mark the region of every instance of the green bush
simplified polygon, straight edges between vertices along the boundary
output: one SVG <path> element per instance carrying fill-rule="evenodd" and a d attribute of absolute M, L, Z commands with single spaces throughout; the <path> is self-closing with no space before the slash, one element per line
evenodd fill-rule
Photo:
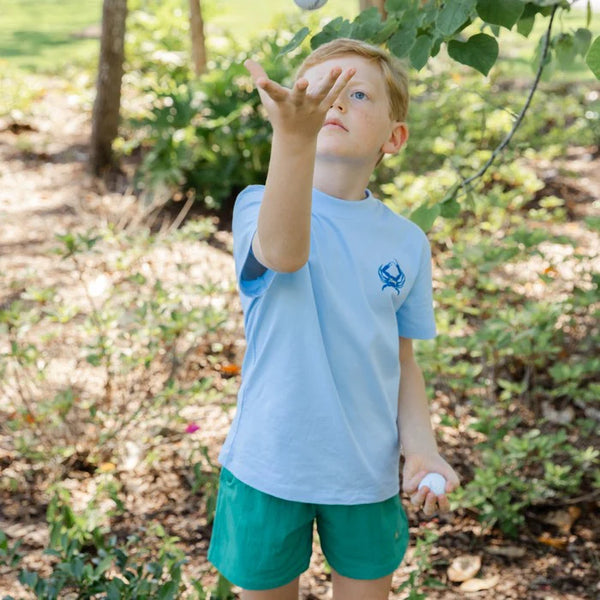
<path fill-rule="evenodd" d="M 181 567 L 186 562 L 183 553 L 176 546 L 177 538 L 168 537 L 161 526 L 155 525 L 152 533 L 160 539 L 160 547 L 154 555 L 141 544 L 138 537 L 130 536 L 124 544 L 119 544 L 116 536 L 108 534 L 107 528 L 96 525 L 95 509 L 89 507 L 80 515 L 76 515 L 69 504 L 70 497 L 66 490 L 59 490 L 51 500 L 48 510 L 48 522 L 50 526 L 50 543 L 44 554 L 54 557 L 51 574 L 45 577 L 34 571 L 22 569 L 19 574 L 19 581 L 33 592 L 36 598 L 43 600 L 57 600 L 71 594 L 76 594 L 78 598 L 101 598 L 105 600 L 148 599 L 177 600 L 183 589 Z M 201 585 L 196 581 L 196 594 L 192 597 L 202 600 L 207 597 Z M 0 547 L 6 538 L 0 536 Z M 10 596 L 5 596 L 3 600 L 12 600 Z"/>
<path fill-rule="evenodd" d="M 111 516 L 100 511 L 98 501 L 104 495 L 100 492 L 81 513 L 72 509 L 70 492 L 57 484 L 48 506 L 47 519 L 50 535 L 44 554 L 52 558 L 50 574 L 46 575 L 26 568 L 19 569 L 18 580 L 40 600 L 56 600 L 74 595 L 78 598 L 94 598 L 110 600 L 232 600 L 231 584 L 221 576 L 213 589 L 207 589 L 199 579 L 186 580 L 182 576 L 182 569 L 188 560 L 178 546 L 179 538 L 168 535 L 161 525 L 153 522 L 138 532 L 129 534 L 124 541 L 110 531 L 106 520 Z M 5 533 L 0 530 L 0 566 L 18 568 L 23 556 L 19 551 L 20 542 L 11 545 Z M 115 513 L 123 514 L 122 507 L 117 506 Z M 2 600 L 15 600 L 10 596 L 4 596 Z"/>
<path fill-rule="evenodd" d="M 209 49 L 211 57 L 208 73 L 196 78 L 190 70 L 187 38 L 181 39 L 181 32 L 188 27 L 186 16 L 173 8 L 177 3 L 170 1 L 171 10 L 159 9 L 159 14 L 153 15 L 138 2 L 129 26 L 129 68 L 131 85 L 139 89 L 144 100 L 143 106 L 131 106 L 126 126 L 128 130 L 126 139 L 117 140 L 116 147 L 126 154 L 140 149 L 142 156 L 136 179 L 139 188 L 149 191 L 161 189 L 168 195 L 189 191 L 208 209 L 230 212 L 237 193 L 247 185 L 265 181 L 270 151 L 271 128 L 265 117 L 251 79 L 243 64 L 247 57 L 259 61 L 273 79 L 288 85 L 294 72 L 307 51 L 301 50 L 278 58 L 279 53 L 290 37 L 286 32 L 294 23 L 286 22 L 282 32 L 277 27 L 255 39 L 245 49 L 228 36 L 217 37 L 218 47 Z M 156 33 L 155 26 L 164 35 L 165 43 Z"/>

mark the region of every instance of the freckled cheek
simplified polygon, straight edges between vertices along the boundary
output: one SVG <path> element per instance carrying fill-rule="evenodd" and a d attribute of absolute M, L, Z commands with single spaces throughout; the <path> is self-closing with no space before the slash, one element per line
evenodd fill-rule
<path fill-rule="evenodd" d="M 369 132 L 373 135 L 377 137 L 387 137 L 388 133 L 388 127 L 382 123 L 381 119 L 372 116 L 372 113 L 365 113 L 363 120 L 364 129 Z"/>

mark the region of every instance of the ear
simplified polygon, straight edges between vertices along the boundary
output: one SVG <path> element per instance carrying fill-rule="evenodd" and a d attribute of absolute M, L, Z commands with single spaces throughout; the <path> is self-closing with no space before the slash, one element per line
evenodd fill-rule
<path fill-rule="evenodd" d="M 407 124 L 404 122 L 395 121 L 392 126 L 392 130 L 388 139 L 381 148 L 381 152 L 385 154 L 395 154 L 402 148 L 409 138 L 409 130 Z"/>

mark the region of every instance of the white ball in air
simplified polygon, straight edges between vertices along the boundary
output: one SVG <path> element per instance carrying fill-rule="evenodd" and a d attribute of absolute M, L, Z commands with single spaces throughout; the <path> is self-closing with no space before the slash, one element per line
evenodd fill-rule
<path fill-rule="evenodd" d="M 326 4 L 327 0 L 294 0 L 295 3 L 301 8 L 305 10 L 315 10 L 322 7 Z"/>
<path fill-rule="evenodd" d="M 441 474 L 432 472 L 425 475 L 421 481 L 418 487 L 419 490 L 424 487 L 428 487 L 430 491 L 431 491 L 437 496 L 444 494 L 445 490 L 446 480 Z"/>

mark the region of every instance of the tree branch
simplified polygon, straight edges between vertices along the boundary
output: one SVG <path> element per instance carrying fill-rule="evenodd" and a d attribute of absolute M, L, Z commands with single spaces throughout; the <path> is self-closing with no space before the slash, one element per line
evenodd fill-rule
<path fill-rule="evenodd" d="M 502 141 L 494 150 L 492 154 L 485 164 L 473 175 L 461 181 L 463 189 L 477 179 L 483 176 L 498 156 L 510 142 L 521 123 L 531 103 L 534 94 L 538 86 L 546 63 L 550 42 L 550 36 L 554 19 L 558 5 L 554 5 L 544 39 L 543 46 L 539 64 L 535 79 L 526 101 L 517 118 L 511 130 Z"/>

